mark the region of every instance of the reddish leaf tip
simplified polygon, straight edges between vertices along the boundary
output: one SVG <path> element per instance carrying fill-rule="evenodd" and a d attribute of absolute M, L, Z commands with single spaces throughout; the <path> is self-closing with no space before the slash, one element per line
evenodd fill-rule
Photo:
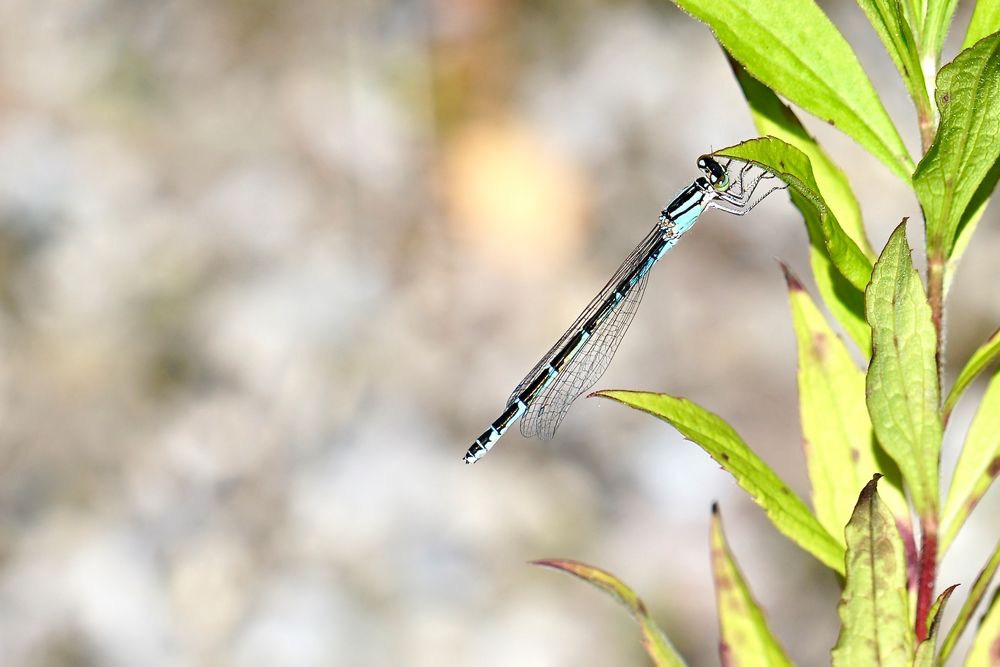
<path fill-rule="evenodd" d="M 791 270 L 789 266 L 784 261 L 779 258 L 775 258 L 783 272 L 789 291 L 804 291 L 805 289 L 803 284 Z"/>

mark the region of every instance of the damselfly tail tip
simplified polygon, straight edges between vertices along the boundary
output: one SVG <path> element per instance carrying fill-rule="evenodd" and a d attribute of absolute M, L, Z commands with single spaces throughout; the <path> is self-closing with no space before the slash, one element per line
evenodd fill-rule
<path fill-rule="evenodd" d="M 463 457 L 463 460 L 467 465 L 475 463 L 488 451 L 477 441 L 469 448 Z"/>

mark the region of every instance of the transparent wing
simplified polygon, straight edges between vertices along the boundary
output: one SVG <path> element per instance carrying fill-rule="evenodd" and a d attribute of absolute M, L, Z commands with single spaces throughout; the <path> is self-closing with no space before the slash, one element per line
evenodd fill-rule
<path fill-rule="evenodd" d="M 635 268 L 658 242 L 662 233 L 660 226 L 656 225 L 628 256 L 603 288 L 591 301 L 575 321 L 545 355 L 540 360 L 513 391 L 506 404 L 509 405 L 526 389 L 564 346 L 581 328 L 586 321 L 594 314 L 614 290 L 619 282 Z M 525 430 L 522 422 L 522 434 L 531 437 Z M 609 316 L 608 320 L 615 319 Z"/>
<path fill-rule="evenodd" d="M 551 439 L 574 401 L 594 385 L 607 369 L 638 308 L 643 295 L 648 276 L 646 272 L 627 294 L 614 312 L 603 321 L 584 345 L 555 379 L 530 405 L 520 424 L 521 433 L 527 437 L 536 435 L 543 440 Z"/>

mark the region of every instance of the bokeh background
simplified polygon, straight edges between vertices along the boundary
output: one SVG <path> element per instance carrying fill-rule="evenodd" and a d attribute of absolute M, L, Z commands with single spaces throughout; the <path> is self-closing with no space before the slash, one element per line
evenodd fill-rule
<path fill-rule="evenodd" d="M 718 664 L 707 538 L 710 505 L 718 499 L 734 551 L 790 654 L 802 665 L 824 664 L 836 636 L 836 581 L 776 532 L 722 470 L 663 423 L 605 401 L 580 400 L 552 442 L 527 441 L 514 431 L 477 467 L 461 465 L 463 450 L 500 411 L 510 391 L 654 223 L 660 207 L 695 176 L 697 155 L 756 135 L 725 60 L 707 29 L 664 2 L 586 0 L 581 2 L 180 0 L 4 0 L 0 16 L 0 665 L 267 666 L 645 665 L 633 623 L 605 597 L 567 577 L 526 564 L 536 557 L 574 557 L 614 571 L 637 590 L 693 665 Z M 807 493 L 795 399 L 795 350 L 778 256 L 809 282 L 805 231 L 783 192 L 743 219 L 710 212 L 653 273 L 640 314 L 600 386 L 655 389 L 689 397 L 725 417 L 800 493 Z M 997 279 L 1000 225 L 990 209 L 954 285 L 948 355 L 954 369 L 1000 321 Z M 904 185 L 831 127 L 806 119 L 854 180 L 876 248 L 903 215 L 920 217 Z M 854 2 L 826 2 L 915 149 L 915 119 L 893 66 Z M 946 561 L 943 581 L 967 583 L 995 535 L 993 493 Z M 945 459 L 952 459 L 974 402 L 966 399 L 956 415 Z M 945 59 L 953 56 L 970 9 L 964 3 Z"/>

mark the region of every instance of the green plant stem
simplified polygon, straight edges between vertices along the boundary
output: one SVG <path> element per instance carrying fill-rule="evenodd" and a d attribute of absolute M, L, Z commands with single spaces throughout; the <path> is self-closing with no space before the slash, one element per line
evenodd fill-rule
<path fill-rule="evenodd" d="M 936 124 L 933 109 L 918 104 L 918 121 L 921 139 L 922 151 L 925 155 L 933 142 L 936 132 Z"/>
<path fill-rule="evenodd" d="M 922 546 L 920 558 L 917 591 L 917 601 L 915 634 L 918 642 L 922 641 L 927 638 L 928 630 L 927 619 L 933 600 L 933 594 L 935 585 L 938 544 L 937 531 L 938 527 L 936 518 L 922 521 Z"/>

